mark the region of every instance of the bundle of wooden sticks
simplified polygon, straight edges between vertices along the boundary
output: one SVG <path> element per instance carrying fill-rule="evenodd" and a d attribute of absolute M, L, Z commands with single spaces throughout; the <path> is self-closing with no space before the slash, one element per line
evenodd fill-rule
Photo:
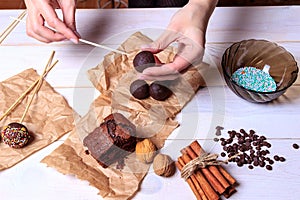
<path fill-rule="evenodd" d="M 236 187 L 237 181 L 220 165 L 209 165 L 202 168 L 196 168 L 192 175 L 185 179 L 198 200 L 213 200 L 220 199 L 222 194 L 225 198 L 229 198 L 232 194 L 236 192 L 235 185 Z M 197 141 L 194 141 L 188 146 L 181 150 L 182 155 L 178 159 L 176 163 L 177 168 L 182 172 L 183 169 L 188 163 L 202 155 L 206 153 L 205 152 Z"/>

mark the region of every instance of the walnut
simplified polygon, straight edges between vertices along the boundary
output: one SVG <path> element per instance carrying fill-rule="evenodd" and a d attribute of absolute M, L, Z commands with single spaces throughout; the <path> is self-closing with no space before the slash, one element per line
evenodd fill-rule
<path fill-rule="evenodd" d="M 153 161 L 153 168 L 155 173 L 160 176 L 168 177 L 172 176 L 175 172 L 176 170 L 174 161 L 172 160 L 170 156 L 163 154 L 160 154 L 156 155 Z"/>
<path fill-rule="evenodd" d="M 139 160 L 144 163 L 150 163 L 152 162 L 154 157 L 156 154 L 157 149 L 155 145 L 154 145 L 150 139 L 144 139 L 136 144 L 136 155 Z"/>

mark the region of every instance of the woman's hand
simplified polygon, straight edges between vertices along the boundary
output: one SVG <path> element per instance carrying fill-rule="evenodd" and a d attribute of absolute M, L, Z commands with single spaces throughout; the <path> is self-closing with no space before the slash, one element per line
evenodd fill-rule
<path fill-rule="evenodd" d="M 145 47 L 142 47 L 143 50 L 148 50 L 155 54 L 163 50 L 168 47 L 171 43 L 176 42 L 178 43 L 178 51 L 173 61 L 173 62 L 157 67 L 146 68 L 140 76 L 141 79 L 153 80 L 170 79 L 174 78 L 181 71 L 185 69 L 189 66 L 194 63 L 202 60 L 204 52 L 205 40 L 205 36 L 208 23 L 210 17 L 216 5 L 217 1 L 215 0 L 190 0 L 188 4 L 178 11 L 172 18 L 166 30 L 157 40 Z"/>
<path fill-rule="evenodd" d="M 27 33 L 30 36 L 40 41 L 48 43 L 50 42 L 61 41 L 66 39 L 70 40 L 75 43 L 78 43 L 79 34 L 76 32 L 75 17 L 76 4 L 76 0 L 25 0 L 25 2 L 28 12 L 26 27 Z M 59 19 L 55 10 L 57 8 L 61 8 L 63 16 L 63 20 Z M 44 26 L 47 22 L 48 27 Z"/>

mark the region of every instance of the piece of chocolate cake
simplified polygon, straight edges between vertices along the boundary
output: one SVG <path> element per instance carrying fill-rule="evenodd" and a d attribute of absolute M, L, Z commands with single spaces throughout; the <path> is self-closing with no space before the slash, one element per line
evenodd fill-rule
<path fill-rule="evenodd" d="M 122 162 L 126 156 L 133 152 L 134 152 L 136 144 L 136 136 L 135 138 L 136 131 L 136 127 L 126 118 L 122 114 L 118 113 L 115 113 L 110 115 L 105 118 L 103 123 L 87 136 L 84 138 L 83 143 L 88 149 L 89 153 L 99 162 L 99 164 L 105 168 L 112 164 L 116 162 Z"/>

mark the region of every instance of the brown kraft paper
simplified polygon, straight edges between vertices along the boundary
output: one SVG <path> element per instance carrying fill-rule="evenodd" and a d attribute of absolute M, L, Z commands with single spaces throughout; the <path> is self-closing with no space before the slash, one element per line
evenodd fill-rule
<path fill-rule="evenodd" d="M 31 135 L 32 138 L 27 145 L 19 149 L 12 148 L 0 141 L 0 171 L 13 166 L 32 154 L 36 152 L 57 140 L 62 136 L 74 129 L 74 112 L 65 99 L 65 98 L 58 93 L 44 80 L 38 93 L 36 94 L 22 123 L 26 126 Z M 28 89 L 39 77 L 38 73 L 33 69 L 28 69 L 0 83 L 0 116 Z M 0 122 L 1 129 L 10 123 L 15 122 L 19 122 L 25 110 L 27 103 L 31 98 L 33 92 L 32 90 L 11 113 Z"/>

